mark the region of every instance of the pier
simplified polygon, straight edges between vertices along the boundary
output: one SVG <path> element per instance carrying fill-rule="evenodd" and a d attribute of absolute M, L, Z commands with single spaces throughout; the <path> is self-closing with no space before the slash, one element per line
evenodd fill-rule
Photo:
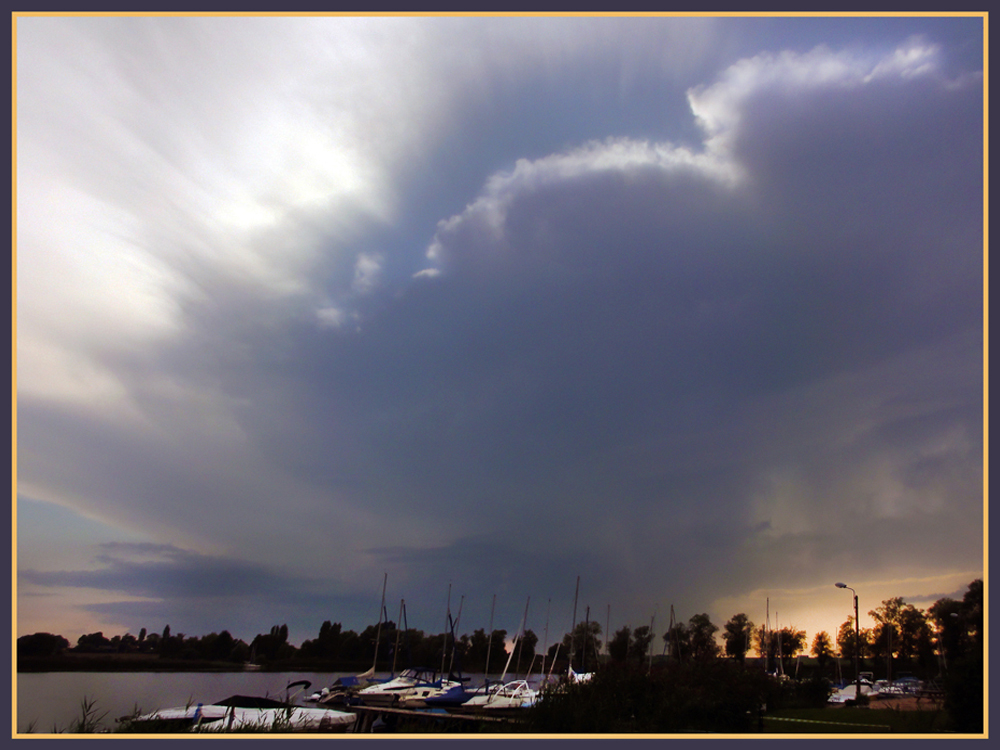
<path fill-rule="evenodd" d="M 381 719 L 388 732 L 399 731 L 400 725 L 414 725 L 424 729 L 435 724 L 447 724 L 455 731 L 462 731 L 463 725 L 471 730 L 475 724 L 494 723 L 498 729 L 503 725 L 517 722 L 517 718 L 509 715 L 501 716 L 487 715 L 483 713 L 450 713 L 442 709 L 407 709 L 358 705 L 347 708 L 358 716 L 351 733 L 368 733 L 377 732 L 376 723 Z"/>

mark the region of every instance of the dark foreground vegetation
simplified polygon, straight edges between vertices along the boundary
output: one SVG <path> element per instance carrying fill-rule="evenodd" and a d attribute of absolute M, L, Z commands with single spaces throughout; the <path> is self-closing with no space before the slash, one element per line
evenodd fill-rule
<path fill-rule="evenodd" d="M 102 632 L 81 636 L 74 648 L 61 636 L 44 633 L 22 636 L 17 641 L 17 671 L 206 671 L 243 669 L 249 662 L 266 671 L 361 672 L 376 664 L 379 670 L 440 662 L 448 652 L 456 672 L 489 673 L 510 657 L 512 674 L 532 672 L 538 658 L 547 672 L 565 673 L 571 653 L 576 672 L 595 672 L 594 679 L 549 696 L 509 730 L 549 733 L 666 733 L 703 731 L 733 733 L 758 731 L 780 711 L 823 711 L 830 684 L 868 670 L 876 680 L 907 675 L 937 682 L 944 691 L 943 713 L 932 730 L 977 734 L 983 732 L 984 656 L 984 581 L 974 580 L 961 600 L 942 598 L 924 612 L 897 596 L 869 612 L 877 627 L 858 630 L 851 617 L 840 627 L 835 640 L 823 631 L 813 638 L 810 659 L 804 659 L 806 634 L 791 627 L 775 630 L 753 624 L 743 612 L 732 617 L 721 630 L 704 614 L 696 614 L 686 623 L 671 621 L 660 650 L 651 627 L 620 628 L 602 649 L 600 624 L 590 621 L 580 623 L 544 653 L 536 653 L 537 636 L 529 630 L 519 634 L 515 653 L 507 655 L 505 630 L 477 630 L 470 635 L 430 634 L 385 620 L 358 633 L 324 621 L 317 637 L 296 647 L 288 642 L 288 626 L 275 626 L 246 643 L 225 631 L 197 637 L 171 633 L 169 625 L 160 633 L 105 637 Z M 883 725 L 917 721 L 903 718 Z M 753 644 L 758 657 L 747 657 Z M 777 732 L 773 719 L 766 730 Z"/>
<path fill-rule="evenodd" d="M 798 681 L 773 677 L 756 666 L 743 666 L 732 661 L 718 660 L 708 663 L 665 663 L 648 671 L 633 665 L 606 666 L 597 671 L 590 682 L 571 686 L 564 692 L 549 695 L 526 715 L 524 722 L 510 730 L 535 733 L 694 734 L 707 733 L 730 734 L 787 733 L 802 734 L 857 733 L 884 734 L 963 731 L 942 707 L 928 705 L 925 711 L 903 711 L 879 708 L 876 701 L 866 708 L 831 708 L 826 705 L 829 683 L 821 677 Z"/>
<path fill-rule="evenodd" d="M 729 660 L 713 660 L 708 662 L 666 663 L 648 672 L 635 665 L 610 665 L 595 672 L 593 679 L 586 683 L 571 685 L 565 691 L 549 695 L 534 708 L 526 723 L 527 730 L 548 733 L 671 733 L 704 732 L 740 733 L 755 731 L 765 706 L 775 704 L 781 691 L 778 681 L 770 678 L 761 669 L 745 668 Z M 811 703 L 823 705 L 826 699 L 825 685 L 819 687 L 821 695 Z"/>
<path fill-rule="evenodd" d="M 767 674 L 757 665 L 744 665 L 728 660 L 715 660 L 706 664 L 663 662 L 649 669 L 636 664 L 607 664 L 596 670 L 589 682 L 562 686 L 513 720 L 504 722 L 467 720 L 455 721 L 428 713 L 388 717 L 381 731 L 403 734 L 487 734 L 492 735 L 541 734 L 629 734 L 658 735 L 713 733 L 731 735 L 777 734 L 870 734 L 883 735 L 954 733 L 982 733 L 981 714 L 979 727 L 965 726 L 966 716 L 954 714 L 940 703 L 926 703 L 920 711 L 880 708 L 878 700 L 865 707 L 828 707 L 826 701 L 829 682 L 817 677 L 799 681 Z M 54 733 L 90 734 L 109 731 L 95 700 L 81 702 L 81 715 L 72 725 Z M 163 734 L 179 731 L 174 724 L 155 731 L 145 724 L 133 727 L 126 718 L 109 729 L 115 733 L 141 732 Z M 243 729 L 244 733 L 286 734 L 290 727 L 279 719 Z M 982 694 L 970 698 L 982 700 Z"/>

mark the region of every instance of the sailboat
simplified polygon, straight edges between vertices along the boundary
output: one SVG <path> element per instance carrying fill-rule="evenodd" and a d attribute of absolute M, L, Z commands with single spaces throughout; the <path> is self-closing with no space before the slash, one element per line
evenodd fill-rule
<path fill-rule="evenodd" d="M 528 596 L 522 621 L 514 640 L 503 672 L 498 682 L 491 684 L 488 679 L 484 685 L 474 690 L 455 689 L 441 699 L 428 700 L 426 704 L 452 708 L 464 713 L 472 712 L 495 713 L 523 709 L 534 705 L 538 699 L 539 691 L 530 686 L 526 679 L 506 680 L 511 663 L 520 642 L 524 639 L 527 613 L 531 601 Z"/>
<path fill-rule="evenodd" d="M 479 711 L 491 713 L 521 709 L 531 707 L 538 701 L 539 691 L 531 687 L 526 679 L 518 679 L 511 681 L 505 681 L 510 662 L 519 639 L 523 638 L 523 632 L 520 632 L 513 643 L 507 666 L 498 683 L 491 685 L 487 684 L 470 696 L 461 706 L 462 711 Z"/>
<path fill-rule="evenodd" d="M 426 700 L 439 696 L 454 688 L 462 686 L 462 682 L 452 678 L 451 673 L 446 679 L 443 675 L 447 654 L 447 641 L 442 653 L 442 674 L 439 676 L 435 669 L 426 667 L 408 668 L 392 679 L 359 690 L 357 696 L 363 704 L 371 706 L 409 708 L 420 708 L 426 706 Z M 451 588 L 449 584 L 448 603 L 446 617 L 446 622 L 454 642 L 454 627 L 458 621 L 452 621 L 450 606 Z"/>

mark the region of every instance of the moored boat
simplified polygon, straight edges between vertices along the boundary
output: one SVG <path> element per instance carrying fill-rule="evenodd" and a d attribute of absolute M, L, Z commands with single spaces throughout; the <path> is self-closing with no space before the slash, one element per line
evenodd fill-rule
<path fill-rule="evenodd" d="M 461 687 L 462 683 L 452 679 L 438 677 L 435 670 L 428 668 L 407 668 L 393 679 L 360 690 L 356 695 L 364 705 L 383 707 L 415 708 L 424 706 L 427 698 L 438 696 L 455 687 Z"/>
<path fill-rule="evenodd" d="M 502 684 L 490 686 L 485 692 L 470 696 L 460 707 L 462 711 L 478 712 L 508 711 L 528 708 L 534 705 L 538 699 L 539 695 L 538 691 L 530 687 L 526 680 L 516 680 Z"/>
<path fill-rule="evenodd" d="M 854 701 L 859 693 L 859 685 L 856 683 L 851 683 L 834 690 L 828 699 L 828 703 L 841 704 Z M 879 697 L 879 690 L 877 686 L 866 680 L 860 681 L 860 696 L 863 698 L 875 698 Z"/>
<path fill-rule="evenodd" d="M 161 734 L 176 732 L 302 732 L 306 731 L 325 732 L 346 731 L 357 720 L 354 714 L 331 709 L 296 706 L 287 700 L 283 701 L 266 697 L 235 695 L 210 704 L 200 703 L 158 710 L 151 713 L 118 719 L 119 723 L 130 731 Z M 308 687 L 308 680 L 290 684 L 289 688 L 303 684 Z"/>

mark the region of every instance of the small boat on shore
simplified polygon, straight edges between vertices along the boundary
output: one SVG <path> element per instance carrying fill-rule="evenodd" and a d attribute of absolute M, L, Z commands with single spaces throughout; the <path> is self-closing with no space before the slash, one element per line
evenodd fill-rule
<path fill-rule="evenodd" d="M 346 732 L 356 721 L 355 714 L 324 708 L 311 708 L 294 705 L 289 699 L 283 701 L 267 697 L 235 695 L 210 704 L 199 703 L 163 709 L 139 716 L 119 718 L 118 723 L 129 731 L 160 734 L 179 732 L 276 732 Z M 288 684 L 288 689 L 302 685 L 309 687 L 308 680 Z"/>
<path fill-rule="evenodd" d="M 164 709 L 138 717 L 125 719 L 130 730 L 160 734 L 180 731 L 201 732 L 300 732 L 307 731 L 326 732 L 347 731 L 357 718 L 354 714 L 334 710 L 293 706 L 263 698 L 244 696 L 232 696 L 216 703 Z"/>

